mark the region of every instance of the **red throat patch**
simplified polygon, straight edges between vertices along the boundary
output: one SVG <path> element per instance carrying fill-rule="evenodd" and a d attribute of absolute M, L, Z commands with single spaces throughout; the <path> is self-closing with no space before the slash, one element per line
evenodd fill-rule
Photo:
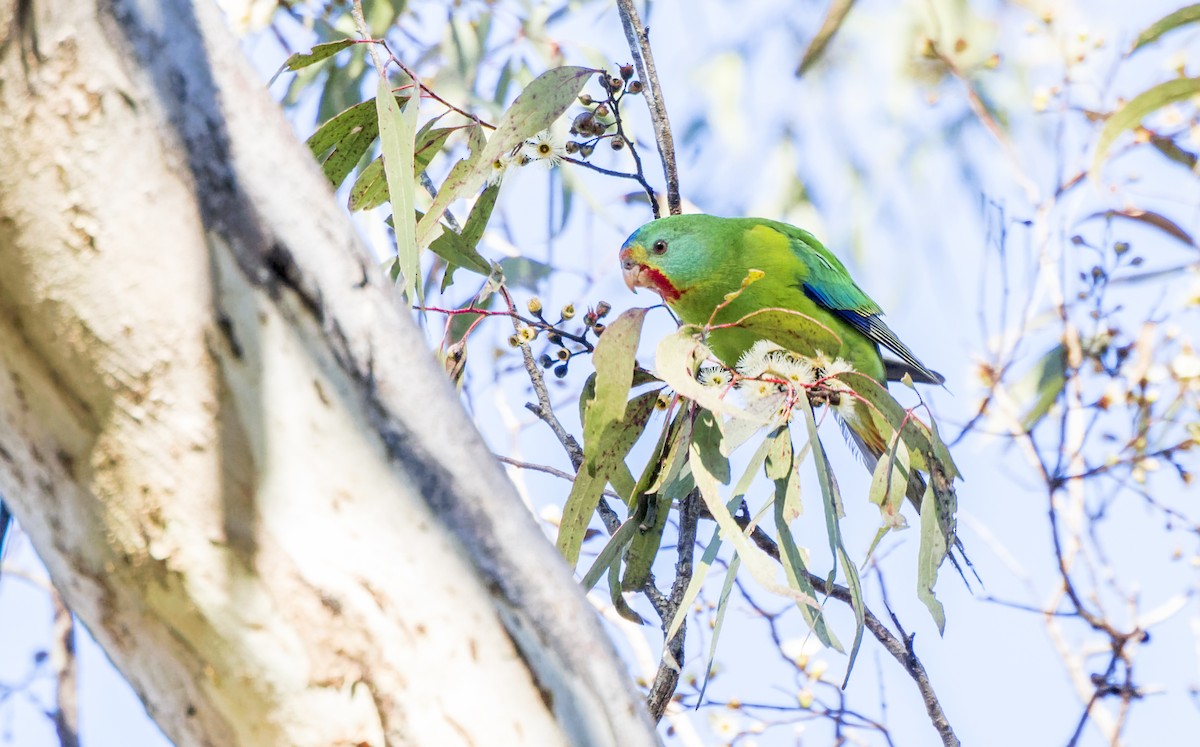
<path fill-rule="evenodd" d="M 638 277 L 637 284 L 658 293 L 667 303 L 672 303 L 680 298 L 682 294 L 660 270 L 642 264 L 638 269 Z"/>

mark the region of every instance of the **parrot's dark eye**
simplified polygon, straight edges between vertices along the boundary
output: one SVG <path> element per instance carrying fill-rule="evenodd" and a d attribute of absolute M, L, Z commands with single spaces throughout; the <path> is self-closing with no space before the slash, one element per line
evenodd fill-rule
<path fill-rule="evenodd" d="M 661 239 L 654 242 L 652 246 L 652 252 L 657 255 L 663 255 L 667 250 L 667 242 Z"/>

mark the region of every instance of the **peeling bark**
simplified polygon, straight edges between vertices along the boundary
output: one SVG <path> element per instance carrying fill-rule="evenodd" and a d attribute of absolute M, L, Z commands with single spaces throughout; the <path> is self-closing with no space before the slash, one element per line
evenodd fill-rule
<path fill-rule="evenodd" d="M 179 0 L 0 0 L 0 375 L 0 486 L 65 600 L 125 674 L 165 733 L 179 745 L 653 745 L 654 732 L 578 586 L 525 510 L 465 416 L 414 326 L 375 271 L 316 167 L 246 64 L 212 4 Z"/>

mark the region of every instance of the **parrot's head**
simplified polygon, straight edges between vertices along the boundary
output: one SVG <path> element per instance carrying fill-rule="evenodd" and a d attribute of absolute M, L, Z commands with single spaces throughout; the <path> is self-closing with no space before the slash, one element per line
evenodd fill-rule
<path fill-rule="evenodd" d="M 704 227 L 696 222 L 709 216 L 688 215 L 668 217 L 652 221 L 635 231 L 625 242 L 619 255 L 626 285 L 632 290 L 642 286 L 658 293 L 668 304 L 672 304 L 707 274 L 705 267 L 708 252 L 704 244 Z"/>

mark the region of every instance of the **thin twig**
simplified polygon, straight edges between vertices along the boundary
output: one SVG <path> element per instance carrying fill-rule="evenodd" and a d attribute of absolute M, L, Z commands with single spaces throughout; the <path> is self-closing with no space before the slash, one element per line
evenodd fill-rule
<path fill-rule="evenodd" d="M 572 482 L 576 479 L 576 475 L 549 466 L 525 462 L 501 455 L 495 455 L 496 459 L 501 462 L 518 468 L 523 469 L 540 472 L 564 479 Z M 623 500 L 618 494 L 611 490 L 606 489 L 602 491 L 602 495 L 617 500 Z"/>
<path fill-rule="evenodd" d="M 51 593 L 54 614 L 52 627 L 53 635 L 50 660 L 55 671 L 56 689 L 56 708 L 53 714 L 53 722 L 61 747 L 79 747 L 78 690 L 73 618 L 71 613 L 57 593 Z"/>
<path fill-rule="evenodd" d="M 668 212 L 674 216 L 682 212 L 673 138 L 666 107 L 648 39 L 648 35 L 632 0 L 616 0 L 629 48 L 643 86 L 655 132 L 655 136 L 663 166 L 666 185 Z"/>

